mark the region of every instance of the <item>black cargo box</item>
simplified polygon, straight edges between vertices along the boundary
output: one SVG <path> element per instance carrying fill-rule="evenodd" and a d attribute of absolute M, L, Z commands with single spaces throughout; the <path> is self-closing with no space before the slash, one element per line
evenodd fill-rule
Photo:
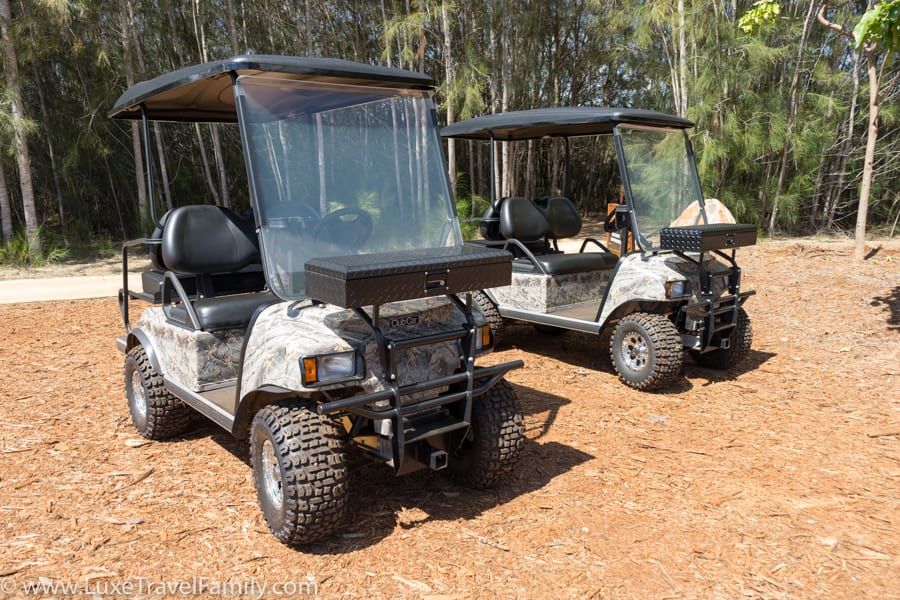
<path fill-rule="evenodd" d="M 306 293 L 309 298 L 346 308 L 350 308 L 505 286 L 510 284 L 512 255 L 503 250 L 465 245 L 467 246 L 386 253 L 315 258 L 306 263 Z"/>
<path fill-rule="evenodd" d="M 700 252 L 727 249 L 755 245 L 757 236 L 757 229 L 755 225 L 743 224 L 708 224 L 706 225 L 671 227 L 663 228 L 660 233 L 661 237 L 661 248 L 686 252 Z"/>

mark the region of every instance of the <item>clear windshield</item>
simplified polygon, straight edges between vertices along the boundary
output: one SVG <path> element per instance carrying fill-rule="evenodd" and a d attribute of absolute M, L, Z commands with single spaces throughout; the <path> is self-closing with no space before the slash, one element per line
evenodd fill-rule
<path fill-rule="evenodd" d="M 305 292 L 304 266 L 309 258 L 387 252 L 461 245 L 459 226 L 448 188 L 438 134 L 432 118 L 432 102 L 428 92 L 302 82 L 247 76 L 238 79 L 239 108 L 263 256 L 270 288 L 283 299 L 303 299 Z"/>
<path fill-rule="evenodd" d="M 621 140 L 628 181 L 631 191 L 635 216 L 642 246 L 659 247 L 660 243 L 659 233 L 661 229 L 690 218 L 688 213 L 697 210 L 697 219 L 703 219 L 699 209 L 689 206 L 696 201 L 698 208 L 701 201 L 701 192 L 694 162 L 688 150 L 686 133 L 681 130 L 644 129 L 633 127 L 619 126 L 616 131 Z"/>

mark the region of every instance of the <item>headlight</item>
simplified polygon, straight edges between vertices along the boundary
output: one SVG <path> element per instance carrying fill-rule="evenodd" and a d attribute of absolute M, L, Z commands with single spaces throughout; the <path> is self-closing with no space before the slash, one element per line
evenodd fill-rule
<path fill-rule="evenodd" d="M 692 292 L 691 282 L 687 280 L 678 280 L 676 281 L 669 281 L 665 283 L 666 297 L 668 299 L 689 297 Z"/>
<path fill-rule="evenodd" d="M 490 326 L 486 324 L 476 328 L 476 351 L 484 350 L 490 348 L 492 344 L 492 338 Z"/>
<path fill-rule="evenodd" d="M 362 360 L 355 351 L 305 357 L 301 358 L 300 365 L 303 375 L 303 385 L 308 386 L 322 385 L 360 378 L 364 370 Z"/>

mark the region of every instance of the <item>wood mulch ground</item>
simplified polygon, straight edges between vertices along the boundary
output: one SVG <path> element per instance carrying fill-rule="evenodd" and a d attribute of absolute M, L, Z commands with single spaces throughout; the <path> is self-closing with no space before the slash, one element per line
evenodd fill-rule
<path fill-rule="evenodd" d="M 683 381 L 662 393 L 638 393 L 619 384 L 597 339 L 583 335 L 545 336 L 516 324 L 490 361 L 523 359 L 527 367 L 509 374 L 526 416 L 528 440 L 521 465 L 507 486 L 486 493 L 459 488 L 438 474 L 424 472 L 398 479 L 378 465 L 354 473 L 351 520 L 331 541 L 300 551 L 282 546 L 268 533 L 256 504 L 246 448 L 215 427 L 201 424 L 187 437 L 166 443 L 142 441 L 132 428 L 123 393 L 122 357 L 114 347 L 122 328 L 114 299 L 0 306 L 0 595 L 22 597 L 29 582 L 76 583 L 120 597 L 143 581 L 145 597 L 159 597 L 161 582 L 182 582 L 209 596 L 227 582 L 270 586 L 266 593 L 315 591 L 328 598 L 900 598 L 900 247 L 875 248 L 864 264 L 853 263 L 850 243 L 799 242 L 762 244 L 739 252 L 747 287 L 759 292 L 747 302 L 755 333 L 751 357 L 741 369 L 722 373 L 687 364 Z"/>

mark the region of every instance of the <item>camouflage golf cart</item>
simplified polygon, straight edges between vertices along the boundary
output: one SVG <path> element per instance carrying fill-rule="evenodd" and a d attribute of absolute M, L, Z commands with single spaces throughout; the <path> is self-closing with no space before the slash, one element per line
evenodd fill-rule
<path fill-rule="evenodd" d="M 352 460 L 365 457 L 388 465 L 397 476 L 419 469 L 443 470 L 462 485 L 493 487 L 511 472 L 523 445 L 523 424 L 514 390 L 503 378 L 522 361 L 476 367 L 476 357 L 491 350 L 491 332 L 468 292 L 510 283 L 512 255 L 500 249 L 464 245 L 445 173 L 430 80 L 422 74 L 337 60 L 251 55 L 191 66 L 133 86 L 117 100 L 110 117 L 141 122 L 146 156 L 151 156 L 150 122 L 220 123 L 238 127 L 249 186 L 249 209 L 242 215 L 212 204 L 181 205 L 156 218 L 154 235 L 124 244 L 123 285 L 119 298 L 126 333 L 117 340 L 124 357 L 125 390 L 134 426 L 147 439 L 171 438 L 187 430 L 197 412 L 249 444 L 256 493 L 267 525 L 278 539 L 293 546 L 323 539 L 339 526 L 348 508 L 348 474 Z M 128 276 L 128 257 L 140 246 L 148 249 L 152 265 L 133 287 Z M 133 326 L 128 316 L 137 299 L 147 303 Z M 153 164 L 147 159 L 149 196 L 154 198 Z"/>
<path fill-rule="evenodd" d="M 753 292 L 741 290 L 741 271 L 735 260 L 737 247 L 756 244 L 756 226 L 712 222 L 700 186 L 688 133 L 691 121 L 649 110 L 583 107 L 538 109 L 491 115 L 458 122 L 443 129 L 442 137 L 490 142 L 491 202 L 480 223 L 481 239 L 470 243 L 474 247 L 506 249 L 514 254 L 512 286 L 484 289 L 474 297 L 493 328 L 495 342 L 502 333 L 504 318 L 534 323 L 542 332 L 557 333 L 573 330 L 609 337 L 612 362 L 622 382 L 638 390 L 661 389 L 680 376 L 685 348 L 700 364 L 726 370 L 746 356 L 751 344 L 751 325 L 743 304 Z M 545 195 L 498 197 L 493 187 L 496 143 L 524 141 L 533 145 L 511 156 L 544 156 L 533 144 L 560 144 L 564 167 L 556 185 L 539 179 L 534 188 Z M 560 240 L 579 235 L 583 224 L 571 198 L 592 192 L 614 194 L 617 201 L 609 203 L 604 237 L 584 239 L 577 251 L 561 251 Z M 580 181 L 588 191 L 571 189 L 572 170 L 581 169 Z M 577 166 L 571 143 L 583 141 Z"/>

